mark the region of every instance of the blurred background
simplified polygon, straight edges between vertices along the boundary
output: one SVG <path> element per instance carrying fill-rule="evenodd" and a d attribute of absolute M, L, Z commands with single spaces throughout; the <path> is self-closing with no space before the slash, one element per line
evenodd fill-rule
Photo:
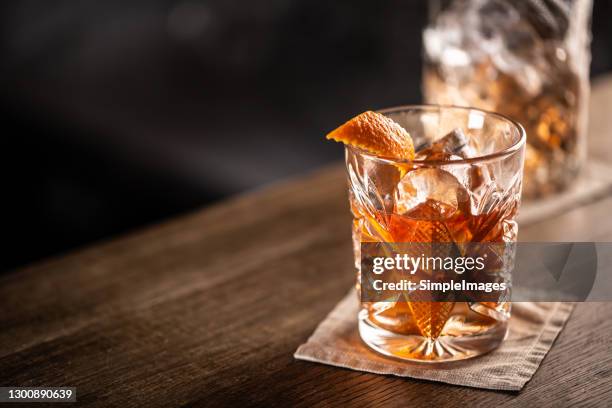
<path fill-rule="evenodd" d="M 9 245 L 0 258 L 0 272 L 168 218 L 272 181 L 304 172 L 342 158 L 342 148 L 322 140 L 325 133 L 362 110 L 421 102 L 421 32 L 427 21 L 427 1 L 421 0 L 376 2 L 359 0 L 162 1 L 156 0 L 123 2 L 115 1 L 68 0 L 46 1 L 21 0 L 1 3 L 0 116 L 3 126 L 3 227 Z M 594 0 L 591 77 L 612 71 L 612 0 Z"/>

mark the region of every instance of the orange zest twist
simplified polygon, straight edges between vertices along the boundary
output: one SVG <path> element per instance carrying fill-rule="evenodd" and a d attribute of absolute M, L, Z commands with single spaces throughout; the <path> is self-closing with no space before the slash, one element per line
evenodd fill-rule
<path fill-rule="evenodd" d="M 349 145 L 361 148 L 373 154 L 404 160 L 413 160 L 415 153 L 412 139 L 409 133 L 397 123 L 383 115 L 372 111 L 366 111 L 350 120 L 328 134 L 325 138 Z"/>

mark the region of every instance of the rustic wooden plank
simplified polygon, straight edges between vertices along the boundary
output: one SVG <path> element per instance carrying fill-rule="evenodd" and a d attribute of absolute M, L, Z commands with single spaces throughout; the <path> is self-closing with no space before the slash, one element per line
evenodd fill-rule
<path fill-rule="evenodd" d="M 160 300 L 178 296 L 183 292 L 216 284 L 255 267 L 258 263 L 303 246 L 312 245 L 314 240 L 337 228 L 349 229 L 347 207 L 344 199 L 336 199 L 332 205 L 326 206 L 307 197 L 300 200 L 291 199 L 300 192 L 300 186 L 287 185 L 281 189 L 263 191 L 135 235 L 86 250 L 80 253 L 22 270 L 0 278 L 0 296 L 3 300 L 3 306 L 19 305 L 19 316 L 4 315 L 2 326 L 9 342 L 3 349 L 14 344 L 27 345 L 27 339 L 34 342 L 63 333 L 76 321 L 83 323 L 97 316 L 136 306 L 147 306 Z M 316 177 L 302 186 L 308 189 L 317 189 L 323 195 L 335 193 L 343 197 L 343 176 L 339 171 L 335 180 L 322 180 Z M 36 318 L 41 309 L 54 310 L 40 325 L 32 325 L 30 319 Z M 317 221 L 329 211 L 342 215 L 324 223 Z M 20 296 L 26 292 L 36 303 L 23 303 Z M 132 291 L 134 286 L 140 289 L 136 292 Z"/>
<path fill-rule="evenodd" d="M 231 370 L 230 360 L 258 371 L 267 351 L 278 353 L 269 343 L 270 338 L 296 346 L 352 283 L 350 243 L 347 239 L 350 227 L 343 172 L 335 171 L 314 176 L 304 183 L 291 183 L 243 197 L 157 228 L 4 276 L 0 281 L 0 382 L 4 384 L 75 384 L 81 390 L 80 395 L 98 397 L 101 392 L 116 401 L 133 397 L 144 403 L 143 390 L 160 386 L 159 393 L 149 393 L 150 403 L 163 405 L 173 401 L 158 399 L 167 384 L 185 394 L 186 400 L 205 389 L 209 392 L 236 381 L 235 376 L 219 376 L 217 369 Z M 330 272 L 326 279 L 321 279 L 321 263 Z M 186 381 L 190 386 L 174 386 L 170 376 L 179 384 Z M 110 391 L 118 386 L 117 394 Z"/>
<path fill-rule="evenodd" d="M 465 388 L 420 381 L 367 374 L 293 360 L 292 354 L 354 282 L 349 223 L 343 169 L 336 166 L 299 181 L 274 186 L 142 232 L 16 272 L 0 278 L 0 384 L 78 386 L 79 400 L 93 405 L 166 406 L 180 403 L 221 404 L 368 405 L 383 402 L 388 405 L 423 404 L 519 404 L 527 401 L 575 403 L 594 397 L 610 399 L 609 381 L 612 370 L 609 336 L 612 332 L 612 320 L 604 318 L 612 311 L 610 304 L 581 304 L 532 382 L 518 395 Z M 522 230 L 521 238 L 555 237 L 563 226 L 565 240 L 598 235 L 609 240 L 612 232 L 603 226 L 595 228 L 612 203 L 609 198 Z"/>

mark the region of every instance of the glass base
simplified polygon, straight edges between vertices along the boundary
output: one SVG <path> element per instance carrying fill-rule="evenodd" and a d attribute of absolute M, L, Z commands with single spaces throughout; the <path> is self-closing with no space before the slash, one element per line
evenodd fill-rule
<path fill-rule="evenodd" d="M 542 153 L 540 153 L 528 146 L 523 179 L 522 197 L 527 200 L 534 200 L 560 193 L 574 185 L 580 173 L 580 164 L 582 160 L 576 153 L 566 152 L 558 155 L 557 159 L 548 158 Z M 534 156 L 539 159 L 529 159 Z"/>
<path fill-rule="evenodd" d="M 461 323 L 449 320 L 446 327 L 453 326 L 452 335 L 443 333 L 436 339 L 432 339 L 418 335 L 406 335 L 395 333 L 380 327 L 369 320 L 367 310 L 359 313 L 359 332 L 362 339 L 369 347 L 384 355 L 404 360 L 427 363 L 445 362 L 462 360 L 479 356 L 495 349 L 502 343 L 507 335 L 508 321 L 501 321 L 484 331 L 475 332 L 468 326 L 461 327 Z"/>

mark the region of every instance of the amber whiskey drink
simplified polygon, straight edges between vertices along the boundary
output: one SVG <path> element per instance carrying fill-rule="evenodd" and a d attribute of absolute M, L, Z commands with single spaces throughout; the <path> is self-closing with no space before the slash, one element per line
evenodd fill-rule
<path fill-rule="evenodd" d="M 358 290 L 361 294 L 361 265 L 368 255 L 368 243 L 410 243 L 432 249 L 432 242 L 462 248 L 471 243 L 514 243 L 518 232 L 516 217 L 520 201 L 525 139 L 524 130 L 515 122 L 500 115 L 474 109 L 430 106 L 410 106 L 380 111 L 408 131 L 414 142 L 416 153 L 412 161 L 373 154 L 359 147 L 346 146 L 346 157 L 351 209 L 353 216 L 353 237 Z M 467 301 L 428 301 L 406 292 L 390 300 L 371 301 L 362 297 L 359 325 L 361 337 L 369 346 L 384 354 L 405 359 L 430 362 L 458 360 L 480 355 L 498 346 L 504 339 L 510 314 L 509 292 L 505 292 L 494 299 Z M 497 261 L 507 264 L 508 258 L 501 257 Z"/>

